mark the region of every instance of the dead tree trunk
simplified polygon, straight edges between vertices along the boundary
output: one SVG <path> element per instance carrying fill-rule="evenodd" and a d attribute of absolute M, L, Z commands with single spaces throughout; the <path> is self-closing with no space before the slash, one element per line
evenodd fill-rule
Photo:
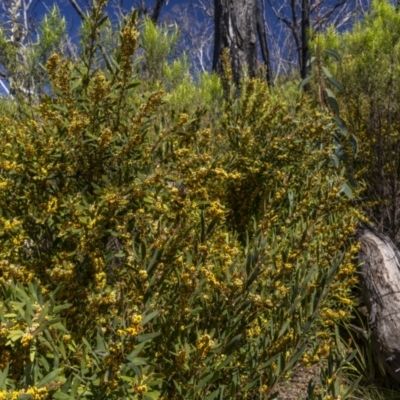
<path fill-rule="evenodd" d="M 215 11 L 214 15 L 215 27 L 214 55 L 213 60 L 213 70 L 222 74 L 221 54 L 226 47 L 229 51 L 232 64 L 233 77 L 235 84 L 239 83 L 244 67 L 252 78 L 256 74 L 257 39 L 257 20 L 258 0 L 220 0 L 215 0 Z"/>
<path fill-rule="evenodd" d="M 300 68 L 300 74 L 302 79 L 304 79 L 309 75 L 310 69 L 310 65 L 307 64 L 309 59 L 310 54 L 309 49 L 308 42 L 308 38 L 307 36 L 311 26 L 310 21 L 310 0 L 302 0 L 302 7 L 301 12 L 302 10 L 301 27 L 301 46 L 298 51 L 299 52 Z"/>
<path fill-rule="evenodd" d="M 261 10 L 258 3 L 256 12 L 257 24 L 257 30 L 260 46 L 261 53 L 264 63 L 266 70 L 266 80 L 269 85 L 271 85 L 271 81 L 270 60 L 269 49 L 267 39 L 265 18 L 264 17 L 265 14 Z"/>
<path fill-rule="evenodd" d="M 359 232 L 359 238 L 361 245 L 359 256 L 362 266 L 362 273 L 361 277 L 363 297 L 368 309 L 370 321 L 371 340 L 374 356 L 397 382 L 400 383 L 400 253 L 389 237 L 367 226 L 363 226 Z"/>
<path fill-rule="evenodd" d="M 215 41 L 214 50 L 213 69 L 220 73 L 222 72 L 221 55 L 225 48 L 229 49 L 229 52 L 232 64 L 233 78 L 236 84 L 240 80 L 243 69 L 246 67 L 250 76 L 255 76 L 256 58 L 257 21 L 256 17 L 257 5 L 257 0 L 249 0 L 245 2 L 241 0 L 215 0 Z"/>

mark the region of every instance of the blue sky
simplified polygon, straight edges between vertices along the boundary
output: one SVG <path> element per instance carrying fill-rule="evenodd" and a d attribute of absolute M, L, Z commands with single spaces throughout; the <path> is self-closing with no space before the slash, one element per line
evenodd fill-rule
<path fill-rule="evenodd" d="M 66 18 L 68 29 L 68 33 L 73 36 L 76 32 L 81 23 L 80 18 L 77 13 L 72 6 L 69 0 L 39 0 L 36 7 L 34 11 L 34 17 L 40 19 L 46 12 L 46 10 L 51 9 L 53 5 L 57 5 L 60 9 L 62 15 Z M 171 12 L 174 6 L 187 3 L 190 3 L 190 0 L 167 0 L 167 4 L 163 6 L 160 17 L 162 19 L 163 15 Z M 123 0 L 124 7 L 128 10 L 136 3 L 132 0 Z M 145 0 L 148 5 L 151 10 L 156 0 Z M 78 5 L 84 5 L 88 1 L 77 0 Z M 109 5 L 108 9 L 111 11 L 111 7 Z M 112 11 L 110 14 L 110 17 L 112 15 Z"/>
<path fill-rule="evenodd" d="M 82 22 L 79 16 L 71 4 L 69 0 L 35 0 L 36 7 L 33 11 L 32 16 L 35 21 L 39 21 L 44 14 L 55 5 L 59 7 L 62 15 L 64 16 L 67 22 L 68 34 L 72 41 L 76 41 L 78 34 L 78 29 Z M 173 10 L 175 6 L 193 3 L 193 0 L 167 0 L 167 4 L 163 6 L 160 17 L 162 21 L 166 16 L 168 20 L 174 20 Z M 278 20 L 273 17 L 273 13 L 268 8 L 267 15 L 268 24 L 271 24 L 273 32 L 276 32 L 276 28 L 278 25 Z M 141 0 L 120 0 L 127 11 L 136 4 L 140 3 Z M 150 11 L 152 8 L 156 0 L 144 0 Z M 79 5 L 92 4 L 92 0 L 76 0 Z M 111 6 L 108 7 L 108 13 L 112 19 L 113 13 L 112 4 L 114 1 L 110 0 Z M 335 3 L 338 0 L 326 0 L 327 5 Z M 278 46 L 280 46 L 280 39 L 278 39 Z M 198 22 L 202 23 L 201 18 Z M 360 0 L 364 2 L 369 0 Z M 0 86 L 0 95 L 2 90 Z M 210 64 L 208 61 L 207 66 Z M 278 4 L 278 1 L 274 4 Z"/>
<path fill-rule="evenodd" d="M 36 14 L 39 16 L 45 13 L 46 8 L 51 8 L 55 3 L 59 6 L 63 14 L 66 18 L 68 20 L 74 19 L 78 17 L 76 12 L 73 8 L 68 0 L 40 0 L 36 8 Z M 162 14 L 165 13 L 170 12 L 174 6 L 180 4 L 189 3 L 191 0 L 168 0 L 168 4 L 164 5 L 162 9 Z M 127 10 L 132 7 L 134 3 L 132 0 L 124 0 L 123 3 Z M 155 1 L 145 1 L 151 7 L 154 5 Z M 83 4 L 86 2 L 77 0 L 78 4 Z"/>

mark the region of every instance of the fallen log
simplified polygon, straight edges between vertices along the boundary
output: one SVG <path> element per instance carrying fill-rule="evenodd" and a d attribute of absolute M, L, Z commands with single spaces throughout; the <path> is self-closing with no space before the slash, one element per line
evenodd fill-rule
<path fill-rule="evenodd" d="M 368 309 L 370 326 L 372 350 L 376 361 L 380 362 L 387 372 L 400 384 L 400 253 L 390 238 L 364 223 L 359 229 L 358 238 L 361 244 L 359 255 L 362 272 L 361 277 L 362 297 Z"/>

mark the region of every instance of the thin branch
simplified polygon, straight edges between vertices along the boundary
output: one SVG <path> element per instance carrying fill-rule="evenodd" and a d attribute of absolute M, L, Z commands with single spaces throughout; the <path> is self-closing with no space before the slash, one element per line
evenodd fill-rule
<path fill-rule="evenodd" d="M 158 21 L 161 10 L 165 2 L 165 0 L 156 0 L 156 3 L 154 7 L 150 17 L 153 22 L 156 23 Z"/>
<path fill-rule="evenodd" d="M 322 22 L 330 18 L 330 17 L 337 9 L 345 4 L 348 0 L 342 0 L 337 3 L 327 12 L 323 15 L 321 16 L 321 20 Z"/>
<path fill-rule="evenodd" d="M 112 65 L 110 60 L 104 48 L 100 43 L 99 46 L 99 47 L 102 54 L 108 70 L 111 72 L 113 72 Z M 85 15 L 79 6 L 76 2 L 76 0 L 69 0 L 70 2 L 73 6 L 82 20 L 85 20 L 86 16 Z"/>
<path fill-rule="evenodd" d="M 83 21 L 85 19 L 85 15 L 84 13 L 77 2 L 75 1 L 77 0 L 69 0 L 71 4 L 78 14 Z"/>
<path fill-rule="evenodd" d="M 6 84 L 4 84 L 2 79 L 0 79 L 0 84 L 8 96 L 9 94 L 9 89 L 4 85 Z"/>

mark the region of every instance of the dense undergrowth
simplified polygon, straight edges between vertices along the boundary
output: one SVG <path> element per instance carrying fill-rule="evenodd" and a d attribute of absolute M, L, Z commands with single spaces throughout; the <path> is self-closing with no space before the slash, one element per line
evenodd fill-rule
<path fill-rule="evenodd" d="M 98 2 L 84 26 L 85 46 L 78 61 L 54 53 L 45 64 L 49 82 L 39 100 L 4 100 L 0 129 L 2 148 L 0 155 L 0 399 L 210 399 L 272 398 L 279 383 L 289 378 L 295 366 L 321 363 L 321 385 L 309 389 L 309 399 L 349 398 L 354 388 L 343 389 L 340 373 L 354 355 L 339 337 L 338 326 L 349 324 L 356 301 L 351 291 L 357 283 L 355 256 L 358 245 L 350 239 L 363 212 L 346 186 L 348 161 L 332 160 L 337 126 L 330 111 L 321 108 L 311 95 L 300 94 L 297 102 L 283 90 L 270 88 L 261 80 L 243 78 L 239 94 L 232 85 L 227 59 L 224 78 L 206 74 L 193 81 L 183 60 L 167 62 L 168 46 L 161 52 L 164 62 L 160 64 L 137 51 L 138 44 L 155 37 L 150 22 L 140 36 L 135 14 L 127 18 L 112 52 L 104 59 L 105 34 L 104 2 Z"/>

